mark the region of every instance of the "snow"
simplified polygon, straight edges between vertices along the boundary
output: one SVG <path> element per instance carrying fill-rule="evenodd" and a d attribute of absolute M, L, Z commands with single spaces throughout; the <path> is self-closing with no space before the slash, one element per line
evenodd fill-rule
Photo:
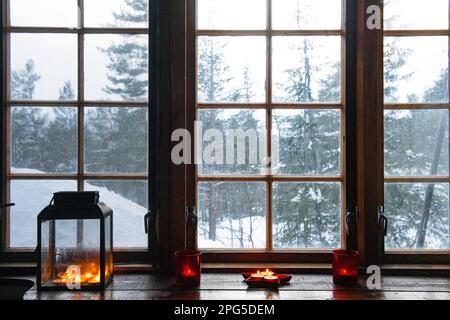
<path fill-rule="evenodd" d="M 217 224 L 216 237 L 216 241 L 208 239 L 208 223 L 202 222 L 199 223 L 199 248 L 204 249 L 240 248 L 254 248 L 263 249 L 266 245 L 266 219 L 262 216 L 256 216 L 251 218 L 249 217 L 238 220 L 239 219 L 234 220 L 224 219 L 219 223 Z M 241 246 L 239 230 L 240 223 L 242 225 L 243 231 L 243 246 Z M 251 242 L 249 238 L 250 230 L 251 225 L 253 229 Z"/>
<path fill-rule="evenodd" d="M 36 243 L 37 235 L 36 219 L 41 210 L 50 203 L 53 193 L 59 191 L 72 191 L 76 190 L 76 182 L 67 180 L 39 180 L 34 181 L 26 180 L 13 180 L 11 188 L 11 200 L 17 204 L 11 210 L 11 216 L 10 220 L 11 232 L 11 247 L 35 247 Z M 144 216 L 148 210 L 143 207 L 103 187 L 99 187 L 86 183 L 84 188 L 89 191 L 100 191 L 100 201 L 104 202 L 113 209 L 114 233 L 114 247 L 145 247 L 147 244 L 147 238 L 144 228 Z M 26 173 L 30 174 L 43 173 L 37 170 L 13 168 L 15 173 Z"/>

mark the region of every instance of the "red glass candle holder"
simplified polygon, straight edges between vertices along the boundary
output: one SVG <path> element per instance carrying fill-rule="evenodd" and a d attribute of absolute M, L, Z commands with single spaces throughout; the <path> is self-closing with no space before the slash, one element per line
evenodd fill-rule
<path fill-rule="evenodd" d="M 201 275 L 201 252 L 197 251 L 179 251 L 175 253 L 176 285 L 181 288 L 188 288 L 197 287 L 200 285 Z"/>
<path fill-rule="evenodd" d="M 333 282 L 338 285 L 353 285 L 357 284 L 359 271 L 358 269 L 359 265 L 359 259 L 360 255 L 359 252 L 350 250 L 335 250 L 332 254 L 333 276 Z"/>

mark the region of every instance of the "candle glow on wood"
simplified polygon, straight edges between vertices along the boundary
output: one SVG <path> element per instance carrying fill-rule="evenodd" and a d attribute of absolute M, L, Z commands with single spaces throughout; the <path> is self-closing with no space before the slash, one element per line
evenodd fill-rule
<path fill-rule="evenodd" d="M 100 283 L 101 279 L 100 270 L 99 272 L 99 267 L 94 264 L 96 263 L 91 263 L 87 265 L 89 266 L 80 267 L 80 270 L 89 270 L 79 275 L 75 274 L 67 271 L 66 272 L 62 272 L 58 274 L 57 278 L 53 279 L 52 282 L 56 284 L 61 284 L 65 285 L 69 283 L 85 285 L 83 284 L 96 284 Z M 105 278 L 108 278 L 111 273 L 109 266 L 107 266 L 105 272 Z"/>

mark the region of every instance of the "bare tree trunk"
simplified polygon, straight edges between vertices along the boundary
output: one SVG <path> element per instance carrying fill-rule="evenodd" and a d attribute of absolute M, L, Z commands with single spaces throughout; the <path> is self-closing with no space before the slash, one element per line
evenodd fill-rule
<path fill-rule="evenodd" d="M 417 232 L 415 241 L 417 248 L 423 248 L 425 244 L 426 234 L 429 220 L 431 212 L 431 207 L 434 193 L 435 185 L 433 184 L 428 184 L 426 191 L 425 197 L 425 201 L 422 213 L 421 221 Z M 446 127 L 447 127 L 447 114 L 443 111 L 440 121 L 433 158 L 431 170 L 430 171 L 430 175 L 433 176 L 437 174 L 440 159 L 442 150 Z"/>
<path fill-rule="evenodd" d="M 208 188 L 207 194 L 209 195 L 208 199 L 209 199 L 208 209 L 209 213 L 209 217 L 208 221 L 209 227 L 209 239 L 213 241 L 217 240 L 216 239 L 217 219 L 217 215 L 214 206 L 213 192 L 214 192 L 212 183 L 210 184 Z"/>

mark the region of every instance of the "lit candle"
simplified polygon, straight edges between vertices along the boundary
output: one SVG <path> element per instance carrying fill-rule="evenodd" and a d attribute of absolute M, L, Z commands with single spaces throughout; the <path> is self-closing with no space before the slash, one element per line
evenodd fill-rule
<path fill-rule="evenodd" d="M 359 254 L 357 251 L 343 250 L 335 250 L 332 255 L 333 269 L 333 283 L 340 285 L 355 285 L 358 281 Z"/>
<path fill-rule="evenodd" d="M 197 251 L 192 252 L 186 251 L 182 251 L 175 253 L 175 263 L 176 279 L 176 283 L 178 287 L 185 288 L 196 287 L 200 285 L 201 269 L 201 253 Z"/>

